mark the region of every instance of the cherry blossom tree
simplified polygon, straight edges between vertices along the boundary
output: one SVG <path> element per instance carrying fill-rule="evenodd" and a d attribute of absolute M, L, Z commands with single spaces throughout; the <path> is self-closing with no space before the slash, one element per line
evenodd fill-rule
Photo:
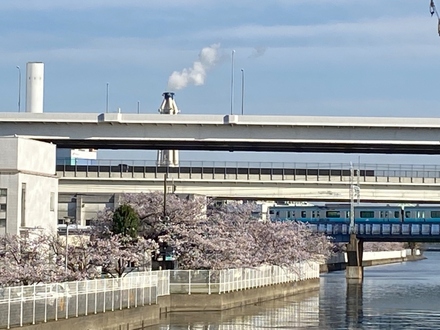
<path fill-rule="evenodd" d="M 96 239 L 90 242 L 90 246 L 94 253 L 92 264 L 101 268 L 103 273 L 112 277 L 122 277 L 136 269 L 143 268 L 148 268 L 150 265 L 152 252 L 157 250 L 158 246 L 157 243 L 152 240 L 148 240 L 141 238 L 133 239 L 128 236 L 118 235 L 114 235 L 107 239 Z"/>
<path fill-rule="evenodd" d="M 302 260 L 311 260 L 327 256 L 332 246 L 325 236 L 312 233 L 305 224 L 299 223 L 264 222 L 258 221 L 252 216 L 252 212 L 255 208 L 255 204 L 234 202 L 222 205 L 216 205 L 203 197 L 181 198 L 175 195 L 167 195 L 167 202 L 164 208 L 163 195 L 159 191 L 147 194 L 127 194 L 122 197 L 120 202 L 132 206 L 138 213 L 141 223 L 139 232 L 146 238 L 153 240 L 158 243 L 163 241 L 173 248 L 179 263 L 179 267 L 185 269 L 216 269 L 240 267 L 253 267 L 263 264 L 280 265 L 284 266 Z M 107 228 L 111 228 L 109 221 L 113 214 L 107 210 L 100 215 L 102 222 Z"/>
<path fill-rule="evenodd" d="M 36 234 L 26 238 L 18 235 L 7 235 L 0 238 L 0 252 L 1 262 L 0 271 L 0 285 L 6 286 L 17 285 L 28 285 L 36 283 L 43 283 L 63 280 L 65 276 L 65 270 L 62 263 L 63 259 L 53 252 L 51 244 L 56 238 L 54 236 L 43 234 Z"/>

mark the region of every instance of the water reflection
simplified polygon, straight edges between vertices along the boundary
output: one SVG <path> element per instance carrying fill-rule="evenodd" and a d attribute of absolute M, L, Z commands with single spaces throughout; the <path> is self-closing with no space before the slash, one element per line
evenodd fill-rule
<path fill-rule="evenodd" d="M 172 314 L 163 319 L 161 324 L 147 329 L 163 330 L 168 329 L 177 330 L 184 329 L 223 330 L 274 329 L 402 329 L 440 329 L 440 254 L 430 253 L 427 260 L 366 268 L 364 283 L 346 283 L 344 272 L 336 272 L 322 276 L 320 290 L 310 293 L 262 303 L 217 313 L 198 313 Z"/>

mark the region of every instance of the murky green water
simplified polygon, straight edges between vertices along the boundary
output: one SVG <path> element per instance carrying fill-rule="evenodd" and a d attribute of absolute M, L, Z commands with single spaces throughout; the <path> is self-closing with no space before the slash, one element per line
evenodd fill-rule
<path fill-rule="evenodd" d="M 344 272 L 339 272 L 323 275 L 321 279 L 321 290 L 313 293 L 273 301 L 218 313 L 198 313 L 169 315 L 160 325 L 148 328 L 158 330 L 173 329 L 233 330 L 246 329 L 440 329 L 440 253 L 425 253 L 428 258 L 426 260 L 365 268 L 365 276 L 363 285 L 352 284 L 347 285 Z"/>

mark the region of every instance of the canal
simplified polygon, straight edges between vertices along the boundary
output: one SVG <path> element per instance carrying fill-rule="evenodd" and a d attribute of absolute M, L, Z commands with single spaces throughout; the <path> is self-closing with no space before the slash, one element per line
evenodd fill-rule
<path fill-rule="evenodd" d="M 160 324 L 147 329 L 162 330 L 198 329 L 202 330 L 277 329 L 331 329 L 440 329 L 440 252 L 426 252 L 426 260 L 365 268 L 365 277 L 362 285 L 346 283 L 344 271 L 321 275 L 321 289 L 315 292 L 226 311 L 219 313 L 197 313 L 168 315 Z"/>

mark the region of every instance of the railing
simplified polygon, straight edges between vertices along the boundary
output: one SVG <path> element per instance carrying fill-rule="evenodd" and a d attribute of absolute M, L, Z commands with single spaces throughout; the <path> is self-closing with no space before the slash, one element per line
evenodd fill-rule
<path fill-rule="evenodd" d="M 163 179 L 163 174 L 167 173 L 176 179 L 192 179 L 247 180 L 280 180 L 331 181 L 350 181 L 350 163 L 300 163 L 266 162 L 181 161 L 179 167 L 158 166 L 155 161 L 141 160 L 93 160 L 85 164 L 72 164 L 62 160 L 57 160 L 57 171 L 62 178 L 69 177 L 114 178 L 150 178 Z M 359 182 L 394 182 L 417 183 L 438 183 L 440 179 L 440 165 L 361 164 L 355 164 L 355 177 L 359 169 Z"/>
<path fill-rule="evenodd" d="M 123 278 L 101 279 L 82 281 L 34 285 L 0 288 L 0 328 L 9 328 L 13 326 L 20 326 L 64 318 L 70 318 L 82 315 L 94 314 L 157 303 L 157 296 L 169 294 L 169 271 L 161 272 L 140 272 Z"/>
<path fill-rule="evenodd" d="M 219 270 L 172 270 L 170 276 L 170 293 L 191 294 L 200 293 L 209 294 L 218 293 L 218 294 L 240 290 L 255 288 L 277 284 L 293 282 L 315 278 L 319 278 L 319 264 L 314 262 L 302 262 L 287 268 L 275 266 L 263 266 L 256 268 L 246 268 Z"/>

